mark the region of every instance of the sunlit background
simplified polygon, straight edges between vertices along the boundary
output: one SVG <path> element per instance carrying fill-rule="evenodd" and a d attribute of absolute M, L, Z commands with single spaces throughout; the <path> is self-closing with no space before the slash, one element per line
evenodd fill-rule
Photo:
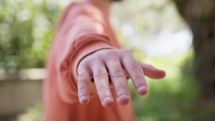
<path fill-rule="evenodd" d="M 111 18 L 112 26 L 115 30 L 120 41 L 124 47 L 133 52 L 134 56 L 142 62 L 148 63 L 163 69 L 167 72 L 166 78 L 159 80 L 152 80 L 147 78 L 150 88 L 149 94 L 143 97 L 139 97 L 134 90 L 132 84 L 130 85 L 132 94 L 135 116 L 137 121 L 215 121 L 215 105 L 214 97 L 204 99 L 202 94 L 197 72 L 198 68 L 195 64 L 195 50 L 192 45 L 194 34 L 192 27 L 197 25 L 192 24 L 193 21 L 187 21 L 186 16 L 182 17 L 180 11 L 180 5 L 184 5 L 178 0 L 125 0 L 125 2 L 113 4 Z M 45 76 L 44 66 L 56 25 L 64 8 L 72 1 L 78 2 L 82 0 L 0 0 L 0 121 L 43 121 L 43 116 L 41 90 L 42 81 Z M 215 41 L 215 23 L 212 28 L 212 40 Z M 206 0 L 212 3 L 215 7 L 215 1 Z M 187 15 L 192 15 L 189 9 Z M 215 70 L 209 74 L 215 75 Z M 214 6 L 212 11 L 215 12 Z M 215 78 L 213 78 L 214 86 Z"/>

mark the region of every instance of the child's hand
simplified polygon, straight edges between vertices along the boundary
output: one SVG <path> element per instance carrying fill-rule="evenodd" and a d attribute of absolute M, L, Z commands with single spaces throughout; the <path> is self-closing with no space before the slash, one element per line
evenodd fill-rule
<path fill-rule="evenodd" d="M 78 94 L 80 103 L 85 104 L 89 103 L 90 95 L 89 84 L 92 78 L 94 79 L 94 82 L 100 99 L 103 106 L 106 107 L 110 107 L 114 104 L 114 100 L 111 93 L 109 85 L 109 80 L 111 80 L 113 85 L 115 89 L 115 92 L 117 96 L 117 102 L 124 105 L 128 103 L 130 99 L 130 93 L 127 81 L 126 73 L 129 73 L 128 74 L 132 81 L 135 87 L 135 88 L 139 95 L 144 95 L 146 94 L 148 89 L 146 81 L 143 75 L 153 78 L 157 79 L 162 78 L 165 76 L 165 72 L 161 70 L 159 70 L 150 65 L 140 63 L 132 57 L 131 53 L 123 49 L 106 49 L 104 50 L 100 50 L 84 58 L 80 63 L 78 67 L 78 72 L 79 76 L 78 81 Z"/>

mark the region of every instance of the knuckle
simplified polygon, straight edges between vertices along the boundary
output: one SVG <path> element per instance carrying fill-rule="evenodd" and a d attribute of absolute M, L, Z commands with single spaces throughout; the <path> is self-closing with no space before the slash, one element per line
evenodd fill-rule
<path fill-rule="evenodd" d="M 80 84 L 78 86 L 78 92 L 79 96 L 82 96 L 86 94 L 88 89 L 87 85 L 83 84 L 84 85 Z"/>
<path fill-rule="evenodd" d="M 96 57 L 89 59 L 88 63 L 86 64 L 90 65 L 88 66 L 92 68 L 94 66 L 101 62 L 102 62 L 102 57 L 98 56 L 94 56 Z"/>
<path fill-rule="evenodd" d="M 138 63 L 134 63 L 132 64 L 131 65 L 131 69 L 134 74 L 134 79 L 137 80 L 142 80 L 143 76 L 143 72 L 139 64 Z"/>
<path fill-rule="evenodd" d="M 115 78 L 118 77 L 123 77 L 124 76 L 124 72 L 122 71 L 123 70 L 118 67 L 116 67 L 115 69 L 114 67 L 112 74 L 111 72 L 111 76 Z"/>
<path fill-rule="evenodd" d="M 122 50 L 122 54 L 127 56 L 131 56 L 132 55 L 130 51 L 126 50 Z"/>
<path fill-rule="evenodd" d="M 91 67 L 96 64 L 96 63 L 101 62 L 102 59 L 103 58 L 99 56 L 101 55 L 95 55 L 97 56 L 88 57 L 84 58 L 80 63 L 79 66 L 82 68 L 86 68 Z"/>
<path fill-rule="evenodd" d="M 84 86 L 79 86 L 79 88 L 78 89 L 80 94 L 82 94 L 86 92 L 86 87 Z"/>
<path fill-rule="evenodd" d="M 109 60 L 108 60 L 106 64 L 108 65 L 109 72 L 111 77 L 114 78 L 123 77 L 125 75 L 123 70 L 121 66 L 121 64 L 117 58 L 113 58 Z"/>
<path fill-rule="evenodd" d="M 78 87 L 79 91 L 85 91 L 87 89 L 88 85 L 89 84 L 85 81 L 79 81 L 78 83 Z"/>
<path fill-rule="evenodd" d="M 123 53 L 122 58 L 124 62 L 128 62 L 129 64 L 136 65 L 136 61 L 137 62 L 131 54 L 124 54 Z"/>
<path fill-rule="evenodd" d="M 130 65 L 131 69 L 132 70 L 136 72 L 141 71 L 141 69 L 140 64 L 134 61 L 133 62 L 132 61 Z"/>
<path fill-rule="evenodd" d="M 97 54 L 95 54 L 95 56 L 90 60 L 93 62 L 94 62 L 96 61 L 94 60 L 99 61 L 103 58 L 103 52 L 99 52 L 101 51 L 97 52 Z"/>
<path fill-rule="evenodd" d="M 106 78 L 108 76 L 107 72 L 103 69 L 101 69 L 96 73 L 94 74 L 94 78 Z"/>
<path fill-rule="evenodd" d="M 103 57 L 110 58 L 114 57 L 116 55 L 115 51 L 110 49 L 111 50 L 107 50 L 103 53 Z"/>
<path fill-rule="evenodd" d="M 81 76 L 83 77 L 80 77 L 78 81 L 80 85 L 81 84 L 85 84 L 86 83 L 88 78 Z"/>

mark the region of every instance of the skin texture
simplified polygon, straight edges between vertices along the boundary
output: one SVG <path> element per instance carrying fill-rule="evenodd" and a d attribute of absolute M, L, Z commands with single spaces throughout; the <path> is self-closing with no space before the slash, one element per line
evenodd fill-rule
<path fill-rule="evenodd" d="M 79 74 L 78 83 L 78 92 L 79 100 L 81 104 L 87 104 L 90 99 L 90 92 L 89 85 L 92 78 L 93 78 L 99 97 L 103 106 L 107 108 L 112 107 L 114 103 L 113 97 L 110 91 L 110 80 L 114 87 L 117 98 L 117 103 L 125 105 L 129 102 L 130 98 L 130 92 L 127 81 L 127 77 L 131 78 L 131 79 L 136 90 L 139 95 L 144 95 L 147 93 L 148 89 L 145 77 L 146 76 L 156 79 L 159 79 L 165 77 L 165 72 L 154 67 L 150 65 L 141 63 L 134 59 L 131 53 L 124 49 L 105 49 L 103 50 L 99 50 L 93 54 L 89 55 L 82 60 L 81 61 L 78 67 L 78 76 Z M 111 2 L 116 1 L 122 1 L 120 0 L 87 0 L 105 9 L 104 13 L 105 11 L 108 15 L 111 4 Z"/>
<path fill-rule="evenodd" d="M 109 84 L 110 86 L 109 78 L 109 76 L 112 84 L 113 84 L 117 98 L 117 102 L 120 104 L 125 105 L 129 102 L 130 98 L 130 92 L 128 86 L 126 73 L 128 73 L 129 79 L 130 77 L 136 90 L 139 95 L 144 95 L 147 93 L 148 89 L 146 81 L 144 76 L 147 76 L 156 79 L 162 78 L 165 76 L 165 72 L 162 70 L 157 69 L 154 67 L 150 65 L 141 63 L 136 60 L 132 57 L 131 53 L 126 50 L 122 49 L 106 49 L 104 50 L 100 50 L 88 56 L 81 61 L 78 67 L 79 80 L 78 81 L 78 90 L 79 100 L 81 104 L 86 104 L 89 102 L 90 98 L 89 93 L 90 93 L 89 86 L 91 80 L 93 77 L 97 90 L 98 94 L 100 98 L 102 105 L 107 108 L 113 106 L 114 102 L 114 100 L 110 91 L 110 89 Z"/>

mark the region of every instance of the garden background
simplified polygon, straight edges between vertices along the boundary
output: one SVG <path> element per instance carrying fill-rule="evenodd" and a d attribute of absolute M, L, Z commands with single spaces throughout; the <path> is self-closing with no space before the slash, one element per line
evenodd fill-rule
<path fill-rule="evenodd" d="M 134 90 L 133 86 L 130 84 L 132 95 L 136 121 L 215 121 L 215 0 L 125 0 L 121 3 L 115 3 L 112 8 L 111 21 L 114 28 L 120 41 L 128 50 L 132 51 L 135 57 L 140 61 L 154 65 L 165 70 L 167 74 L 166 78 L 159 80 L 154 80 L 147 78 L 150 88 L 149 95 L 142 97 L 138 96 Z M 72 1 L 76 2 L 81 0 L 0 0 L 0 121 L 42 121 L 43 117 L 41 90 L 42 90 L 42 82 L 45 76 L 45 70 L 44 72 L 45 63 L 55 28 L 57 23 L 64 8 Z"/>

